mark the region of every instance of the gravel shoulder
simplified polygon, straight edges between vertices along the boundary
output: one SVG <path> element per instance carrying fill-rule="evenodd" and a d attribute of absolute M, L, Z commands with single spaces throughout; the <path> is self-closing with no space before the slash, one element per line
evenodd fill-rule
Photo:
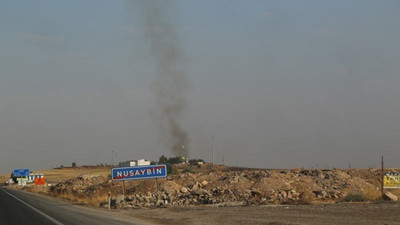
<path fill-rule="evenodd" d="M 171 224 L 194 225 L 226 225 L 230 224 L 251 225 L 337 225 L 349 224 L 354 225 L 400 225 L 399 203 L 380 203 L 378 204 L 339 204 L 317 205 L 290 205 L 229 207 L 180 207 L 157 209 L 146 209 L 122 211 L 120 212 L 126 215 L 160 224 L 173 225 Z"/>
<path fill-rule="evenodd" d="M 382 202 L 369 204 L 342 203 L 311 205 L 274 205 L 217 207 L 215 206 L 190 206 L 159 208 L 123 209 L 116 209 L 110 211 L 93 207 L 73 206 L 74 207 L 81 207 L 79 211 L 91 211 L 95 214 L 104 216 L 108 215 L 109 218 L 124 218 L 125 221 L 141 221 L 140 224 L 157 224 L 170 225 L 175 224 L 186 225 L 226 225 L 236 224 L 245 225 L 249 224 L 254 225 L 342 225 L 346 224 L 357 225 L 400 225 L 400 202 Z M 65 205 L 67 202 L 36 194 L 26 193 L 25 195 L 37 196 L 41 199 L 48 199 L 59 205 Z M 73 210 L 69 202 L 67 211 Z M 34 204 L 41 204 L 37 200 L 29 203 Z"/>

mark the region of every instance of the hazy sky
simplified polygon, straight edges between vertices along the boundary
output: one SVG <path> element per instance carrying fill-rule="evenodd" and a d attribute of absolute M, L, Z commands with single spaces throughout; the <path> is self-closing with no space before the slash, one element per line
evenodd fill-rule
<path fill-rule="evenodd" d="M 211 160 L 211 143 L 214 142 L 216 163 L 254 167 L 334 167 L 379 167 L 381 154 L 385 155 L 387 167 L 400 167 L 400 0 L 301 1 L 233 0 L 164 0 L 172 5 L 165 7 L 165 14 L 176 31 L 183 54 L 189 87 L 185 91 L 187 107 L 183 114 L 183 125 L 190 137 L 189 151 L 191 157 Z M 57 1 L 3 0 L 0 4 L 0 173 L 7 173 L 16 168 L 46 169 L 58 165 L 110 163 L 113 149 L 118 151 L 117 161 L 142 158 L 157 160 L 161 153 L 171 157 L 171 152 L 159 143 L 157 127 L 149 114 L 156 101 L 151 87 L 156 77 L 156 62 L 152 54 L 146 31 L 153 28 L 146 27 L 138 1 L 101 0 Z"/>

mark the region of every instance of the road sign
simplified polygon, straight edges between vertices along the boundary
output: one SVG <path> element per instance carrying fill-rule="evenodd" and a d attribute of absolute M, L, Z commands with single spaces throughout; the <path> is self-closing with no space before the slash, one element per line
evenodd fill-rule
<path fill-rule="evenodd" d="M 29 169 L 15 169 L 13 172 L 13 176 L 16 177 L 25 177 L 29 176 Z"/>
<path fill-rule="evenodd" d="M 115 181 L 119 181 L 137 179 L 144 179 L 159 178 L 163 178 L 167 177 L 167 169 L 166 165 L 162 164 L 164 165 L 152 165 L 146 166 L 128 167 L 124 167 L 112 168 L 111 175 L 112 173 L 112 180 Z"/>
<path fill-rule="evenodd" d="M 384 188 L 395 188 L 399 189 L 400 187 L 400 173 L 385 173 L 384 176 Z"/>

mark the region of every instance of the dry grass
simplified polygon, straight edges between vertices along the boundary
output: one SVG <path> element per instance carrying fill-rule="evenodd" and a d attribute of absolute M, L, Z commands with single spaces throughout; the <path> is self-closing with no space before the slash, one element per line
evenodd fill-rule
<path fill-rule="evenodd" d="M 110 176 L 111 168 L 109 167 L 84 166 L 86 167 L 67 168 L 46 170 L 33 171 L 36 173 L 43 173 L 46 179 L 46 183 L 55 184 L 81 175 L 98 176 L 102 176 L 106 177 Z M 97 196 L 78 195 L 71 193 L 66 193 L 60 194 L 50 193 L 46 191 L 36 190 L 38 189 L 32 189 L 31 191 L 44 194 L 49 194 L 54 196 L 60 198 L 81 204 L 94 206 L 99 207 L 100 203 L 108 201 L 108 194 L 106 193 L 95 195 Z M 4 182 L 9 179 L 10 174 L 4 174 L 0 176 L 0 182 Z"/>
<path fill-rule="evenodd" d="M 381 199 L 382 195 L 381 196 L 381 191 L 380 189 L 376 189 L 376 186 L 375 188 L 373 187 L 369 187 L 371 188 L 367 188 L 362 194 L 367 198 L 373 200 L 377 200 Z"/>
<path fill-rule="evenodd" d="M 375 188 L 371 187 L 363 191 L 362 194 L 363 195 L 367 198 L 371 200 L 378 201 L 382 200 L 382 193 L 380 189 Z M 400 195 L 400 189 L 385 189 L 385 192 L 390 192 L 395 195 L 399 197 Z"/>
<path fill-rule="evenodd" d="M 70 193 L 66 193 L 62 194 L 54 195 L 56 197 L 64 199 L 70 201 L 75 202 L 79 204 L 88 205 L 97 207 L 100 206 L 101 203 L 109 201 L 108 200 L 108 196 L 107 194 L 92 196 L 80 196 Z"/>
<path fill-rule="evenodd" d="M 385 189 L 385 191 L 388 191 L 397 196 L 400 196 L 400 189 Z"/>
<path fill-rule="evenodd" d="M 10 174 L 0 174 L 0 183 L 4 183 L 9 180 L 10 176 Z"/>
<path fill-rule="evenodd" d="M 75 168 L 67 168 L 57 169 L 38 171 L 37 172 L 44 174 L 48 183 L 53 184 L 67 180 L 81 175 L 98 176 L 102 176 L 107 177 L 110 175 L 111 167 L 77 167 Z M 105 192 L 104 194 L 99 194 L 95 196 L 82 195 L 70 193 L 66 193 L 60 194 L 51 193 L 53 196 L 81 204 L 94 206 L 99 207 L 100 203 L 108 201 L 108 196 Z"/>
<path fill-rule="evenodd" d="M 60 169 L 44 170 L 36 171 L 39 173 L 43 173 L 46 178 L 47 182 L 52 184 L 60 182 L 76 177 L 80 175 L 99 176 L 103 176 L 107 177 L 111 172 L 109 171 L 111 171 L 110 167 L 78 167 L 74 168 L 66 168 Z"/>
<path fill-rule="evenodd" d="M 98 167 L 92 166 L 94 167 L 83 167 L 69 168 L 45 170 L 34 171 L 34 173 L 43 173 L 46 179 L 46 182 L 53 184 L 60 182 L 82 175 L 96 176 L 101 175 L 107 177 L 110 175 L 111 168 L 109 167 Z M 3 183 L 9 179 L 10 175 L 11 174 L 1 174 L 0 177 L 0 183 Z"/>
<path fill-rule="evenodd" d="M 344 202 L 366 202 L 372 200 L 368 198 L 364 195 L 359 193 L 350 193 L 346 195 L 342 200 Z"/>

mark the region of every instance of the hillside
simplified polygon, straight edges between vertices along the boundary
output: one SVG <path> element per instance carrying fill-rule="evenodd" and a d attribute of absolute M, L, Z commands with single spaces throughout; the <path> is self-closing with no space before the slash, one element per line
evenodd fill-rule
<path fill-rule="evenodd" d="M 110 169 L 93 167 L 81 168 L 67 168 L 48 171 L 44 171 L 51 185 L 50 187 L 25 187 L 24 189 L 44 193 L 85 204 L 100 206 L 106 206 L 108 191 L 113 197 L 113 207 L 126 208 L 133 208 L 158 206 L 231 205 L 295 204 L 328 203 L 346 200 L 350 196 L 358 196 L 363 201 L 372 201 L 380 198 L 380 169 L 283 169 L 278 170 L 237 168 L 222 166 L 211 167 L 211 165 L 204 165 L 199 168 L 185 165 L 175 165 L 174 173 L 163 179 L 158 179 L 158 192 L 157 189 L 156 180 L 138 180 L 126 182 L 126 197 L 122 199 L 122 182 L 114 182 L 110 180 L 109 173 Z M 399 191 L 393 191 L 396 195 L 400 195 Z"/>

